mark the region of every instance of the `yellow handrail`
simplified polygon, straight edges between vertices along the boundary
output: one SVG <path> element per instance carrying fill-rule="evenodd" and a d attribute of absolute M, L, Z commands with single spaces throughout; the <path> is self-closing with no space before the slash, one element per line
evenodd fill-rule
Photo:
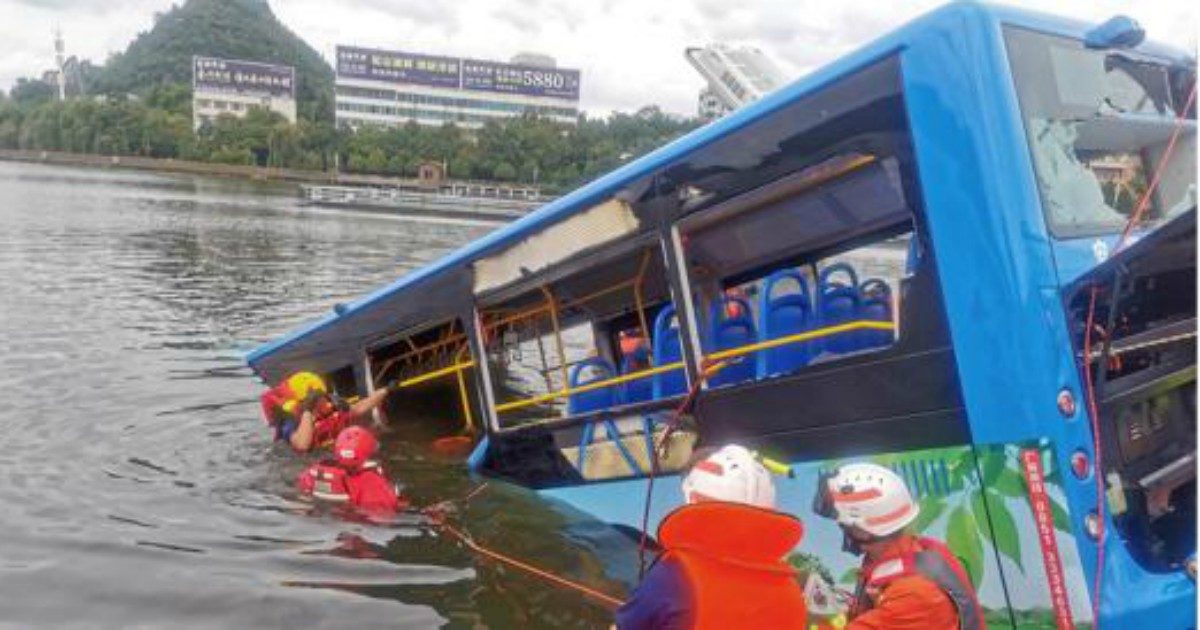
<path fill-rule="evenodd" d="M 580 385 L 574 388 L 567 388 L 534 397 L 496 405 L 495 410 L 499 413 L 534 405 L 575 394 L 582 393 L 616 385 L 666 372 L 682 369 L 684 365 L 682 361 L 678 361 L 666 365 L 653 367 L 636 372 L 612 378 Z"/>
<path fill-rule="evenodd" d="M 874 320 L 859 320 L 855 321 L 769 340 L 716 352 L 704 357 L 709 360 L 714 361 L 741 356 L 759 351 L 811 340 L 827 336 L 858 330 L 894 330 L 894 323 Z"/>
<path fill-rule="evenodd" d="M 474 433 L 474 424 L 469 395 L 464 374 L 464 370 L 456 370 L 457 381 L 460 397 L 460 401 L 464 415 L 464 419 L 465 423 L 464 432 L 469 433 Z"/>
<path fill-rule="evenodd" d="M 703 358 L 708 361 L 718 361 L 754 353 L 760 351 L 857 330 L 894 330 L 894 323 L 872 320 L 859 320 L 833 326 L 800 333 L 712 353 Z M 500 413 L 535 405 L 576 394 L 614 386 L 666 372 L 682 369 L 684 365 L 682 361 L 672 363 L 581 385 L 573 388 L 565 387 L 557 391 L 497 405 L 495 411 Z"/>
<path fill-rule="evenodd" d="M 401 381 L 396 386 L 403 388 L 414 386 L 426 382 L 473 367 L 475 363 L 474 359 L 459 363 L 437 370 Z"/>

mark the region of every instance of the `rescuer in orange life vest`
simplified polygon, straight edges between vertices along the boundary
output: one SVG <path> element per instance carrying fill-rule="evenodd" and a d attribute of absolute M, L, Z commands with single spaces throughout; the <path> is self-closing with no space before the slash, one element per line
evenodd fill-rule
<path fill-rule="evenodd" d="M 846 630 L 987 630 L 983 614 L 966 571 L 945 545 L 937 540 L 910 535 L 905 529 L 918 515 L 919 507 L 912 498 L 902 478 L 890 469 L 869 463 L 854 463 L 821 476 L 813 508 L 819 515 L 836 520 L 843 531 L 845 549 L 864 558 Z"/>
<path fill-rule="evenodd" d="M 658 530 L 658 541 L 664 550 L 630 598 L 616 613 L 616 627 L 622 630 L 734 629 L 739 628 L 804 629 L 808 610 L 795 571 L 785 559 L 800 541 L 804 530 L 798 519 L 775 510 L 775 490 L 770 474 L 745 447 L 730 444 L 717 450 L 705 449 L 697 452 L 681 483 L 686 503 L 663 519 Z"/>
<path fill-rule="evenodd" d="M 265 421 L 274 431 L 274 440 L 286 440 L 297 452 L 306 452 L 316 447 L 331 443 L 341 430 L 352 424 L 360 421 L 383 402 L 394 387 L 390 386 L 382 388 L 351 405 L 332 396 L 322 378 L 310 372 L 297 372 L 262 394 L 260 400 Z"/>

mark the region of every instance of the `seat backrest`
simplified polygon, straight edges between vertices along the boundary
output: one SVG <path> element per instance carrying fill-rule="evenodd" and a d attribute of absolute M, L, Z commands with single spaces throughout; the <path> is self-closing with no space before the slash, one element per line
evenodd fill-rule
<path fill-rule="evenodd" d="M 784 269 L 774 273 L 766 279 L 760 298 L 760 339 L 765 340 L 775 339 L 792 335 L 811 329 L 815 319 L 807 281 L 803 274 L 794 269 Z M 760 352 L 758 358 L 759 376 L 789 372 L 806 364 L 812 356 L 812 341 L 785 345 Z M 789 282 L 794 282 L 796 286 L 794 291 L 776 293 L 776 288 Z"/>
<path fill-rule="evenodd" d="M 655 319 L 653 343 L 654 365 L 660 366 L 682 361 L 681 341 L 675 307 L 669 304 L 661 310 Z M 655 400 L 684 393 L 687 389 L 685 369 L 681 369 L 657 374 L 653 377 L 652 395 Z"/>
<path fill-rule="evenodd" d="M 893 321 L 892 314 L 892 294 L 890 285 L 884 279 L 872 278 L 862 282 L 859 287 L 860 301 L 858 319 L 888 322 Z M 868 330 L 861 333 L 864 340 L 864 347 L 876 347 L 890 345 L 893 340 L 893 332 L 881 330 Z"/>
<path fill-rule="evenodd" d="M 746 298 L 731 296 L 723 296 L 713 302 L 710 310 L 708 347 L 710 351 L 732 349 L 756 343 L 758 339 L 752 311 Z M 728 365 L 708 378 L 709 385 L 718 386 L 753 379 L 756 373 L 756 363 L 753 354 L 732 359 Z"/>
<path fill-rule="evenodd" d="M 616 404 L 616 387 L 604 387 L 598 389 L 572 394 L 568 397 L 568 413 L 572 415 L 610 408 Z M 574 364 L 569 374 L 569 383 L 571 388 L 611 378 L 614 374 L 614 369 L 611 363 L 602 357 L 592 357 Z"/>
<path fill-rule="evenodd" d="M 826 267 L 820 272 L 818 286 L 818 307 L 821 327 L 827 327 L 851 321 L 857 317 L 859 308 L 858 279 L 853 267 L 846 263 L 837 263 Z M 821 346 L 824 350 L 835 353 L 843 353 L 857 350 L 862 345 L 857 332 L 848 332 L 822 338 Z M 840 273 L 846 276 L 845 281 L 838 281 L 833 277 Z"/>
<path fill-rule="evenodd" d="M 620 389 L 620 402 L 627 404 L 650 400 L 653 395 L 653 384 L 652 377 L 648 377 L 626 382 Z M 629 374 L 644 369 L 645 361 L 631 355 L 623 358 L 621 368 L 621 375 Z"/>

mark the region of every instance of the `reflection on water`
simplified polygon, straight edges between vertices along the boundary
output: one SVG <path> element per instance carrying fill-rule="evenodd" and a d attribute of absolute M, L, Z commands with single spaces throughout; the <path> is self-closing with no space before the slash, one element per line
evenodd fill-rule
<path fill-rule="evenodd" d="M 250 348 L 483 233 L 483 227 L 418 223 L 382 216 L 302 209 L 290 187 L 187 177 L 0 163 L 0 378 L 9 396 L 0 420 L 6 442 L 0 453 L 0 496 L 5 534 L 0 540 L 0 621 L 23 626 L 197 626 L 589 628 L 607 625 L 609 615 L 576 596 L 479 560 L 411 514 L 386 525 L 352 522 L 297 501 L 290 483 L 304 464 L 270 441 L 257 415 L 258 382 L 243 366 L 242 354 Z M 598 550 L 630 552 L 628 542 L 568 511 L 517 489 L 493 483 L 463 510 L 461 521 L 479 540 L 606 590 L 618 592 L 597 561 Z M 431 457 L 426 444 L 399 431 L 385 439 L 384 464 L 419 505 L 468 494 L 476 484 L 456 464 Z"/>

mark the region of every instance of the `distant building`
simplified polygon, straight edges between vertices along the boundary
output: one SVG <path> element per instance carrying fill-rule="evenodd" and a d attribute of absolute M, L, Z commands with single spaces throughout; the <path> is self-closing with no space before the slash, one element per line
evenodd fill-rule
<path fill-rule="evenodd" d="M 761 97 L 782 85 L 786 78 L 776 65 L 759 49 L 750 47 L 732 48 L 718 43 L 707 47 L 693 47 L 685 49 L 685 56 L 707 82 L 707 86 L 701 90 L 698 103 L 698 112 L 701 117 L 708 119 L 719 117 Z"/>
<path fill-rule="evenodd" d="M 337 47 L 337 72 L 335 94 L 337 122 L 355 128 L 368 124 L 395 126 L 414 122 L 422 125 L 439 126 L 449 122 L 468 128 L 482 127 L 487 121 L 509 118 L 529 113 L 564 123 L 576 123 L 579 110 L 580 71 L 571 69 L 557 68 L 554 59 L 545 55 L 521 54 L 509 63 L 342 46 Z"/>
<path fill-rule="evenodd" d="M 240 60 L 229 60 L 197 56 L 193 58 L 193 128 L 198 129 L 223 114 L 243 117 L 250 109 L 258 107 L 277 112 L 293 124 L 296 120 L 295 72 L 293 67 Z"/>

